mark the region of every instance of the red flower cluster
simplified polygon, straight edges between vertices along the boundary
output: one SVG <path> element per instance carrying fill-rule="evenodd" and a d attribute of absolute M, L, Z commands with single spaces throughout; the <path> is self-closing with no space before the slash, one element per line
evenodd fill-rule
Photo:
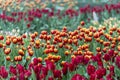
<path fill-rule="evenodd" d="M 5 11 L 4 10 L 3 14 L 0 14 L 0 19 L 5 20 L 7 20 L 9 22 L 20 22 L 22 20 L 28 21 L 30 22 L 34 20 L 36 18 L 40 18 L 44 15 L 47 15 L 48 17 L 57 16 L 59 18 L 65 16 L 69 16 L 70 18 L 76 16 L 78 16 L 80 14 L 91 13 L 93 12 L 100 13 L 106 10 L 110 13 L 112 10 L 116 11 L 116 13 L 119 13 L 120 12 L 119 8 L 120 10 L 120 3 L 116 3 L 118 4 L 109 4 L 111 5 L 106 4 L 102 7 L 103 6 L 95 6 L 93 7 L 89 5 L 89 4 L 83 7 L 79 8 L 79 10 L 69 9 L 68 9 L 63 12 L 59 10 L 56 11 L 54 8 L 48 9 L 37 9 L 39 8 L 29 10 L 26 12 L 11 12 L 11 15 L 7 15 Z"/>
<path fill-rule="evenodd" d="M 14 68 L 14 66 L 10 66 L 9 69 L 10 74 L 14 75 L 12 76 L 11 76 L 10 80 L 17 80 L 17 78 L 21 79 L 19 80 L 24 80 L 29 78 L 31 76 L 31 72 L 28 68 L 28 70 L 24 69 L 24 67 L 20 64 L 16 65 Z M 18 76 L 18 75 L 19 75 L 20 76 Z"/>

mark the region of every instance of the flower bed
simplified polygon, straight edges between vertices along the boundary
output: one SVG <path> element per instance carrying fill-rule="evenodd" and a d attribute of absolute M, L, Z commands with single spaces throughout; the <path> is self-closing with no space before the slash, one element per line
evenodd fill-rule
<path fill-rule="evenodd" d="M 119 43 L 120 39 L 119 33 L 120 35 L 120 29 L 116 27 L 107 28 L 103 26 L 96 29 L 95 27 L 86 28 L 78 27 L 79 28 L 73 31 L 68 31 L 66 27 L 64 27 L 61 31 L 57 30 L 52 30 L 50 34 L 46 31 L 42 31 L 39 35 L 37 32 L 31 33 L 33 34 L 27 35 L 23 34 L 22 36 L 6 36 L 0 35 L 0 48 L 1 53 L 0 58 L 0 65 L 2 65 L 0 68 L 0 73 L 1 79 L 7 79 L 14 80 L 18 79 L 22 80 L 29 79 L 34 79 L 41 80 L 45 79 L 52 80 L 56 79 L 65 80 L 86 80 L 91 79 L 89 80 L 103 79 L 110 80 L 119 79 L 120 64 L 119 63 L 120 56 L 119 55 L 120 47 Z"/>
<path fill-rule="evenodd" d="M 22 34 L 23 33 L 30 31 L 32 32 L 36 31 L 39 32 L 43 30 L 47 30 L 49 32 L 53 29 L 60 29 L 60 30 L 65 26 L 67 26 L 69 30 L 72 30 L 77 28 L 78 25 L 79 27 L 80 22 L 83 21 L 89 24 L 86 24 L 87 27 L 90 26 L 89 23 L 91 24 L 91 21 L 95 20 L 101 23 L 102 22 L 110 17 L 117 17 L 118 21 L 119 19 L 120 3 L 116 3 L 118 4 L 109 4 L 111 5 L 106 4 L 103 6 L 94 6 L 94 7 L 89 5 L 83 6 L 85 7 L 81 7 L 78 9 L 73 9 L 71 8 L 63 10 L 58 9 L 54 8 L 42 8 L 44 9 L 37 8 L 33 8 L 26 11 L 18 11 L 9 12 L 5 10 L 6 11 L 2 11 L 2 13 L 0 15 L 0 21 L 1 21 L 0 25 L 0 29 L 5 30 L 6 30 L 6 27 L 10 32 L 13 29 L 20 29 Z"/>

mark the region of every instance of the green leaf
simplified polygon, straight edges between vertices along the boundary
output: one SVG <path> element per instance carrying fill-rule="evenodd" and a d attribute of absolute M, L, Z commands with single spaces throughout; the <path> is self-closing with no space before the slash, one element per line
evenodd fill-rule
<path fill-rule="evenodd" d="M 37 80 L 36 77 L 35 73 L 32 69 L 32 74 L 30 78 L 32 80 Z"/>

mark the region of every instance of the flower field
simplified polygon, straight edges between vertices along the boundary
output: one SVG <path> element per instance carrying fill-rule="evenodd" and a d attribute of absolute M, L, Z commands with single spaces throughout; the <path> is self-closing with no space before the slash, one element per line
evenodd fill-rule
<path fill-rule="evenodd" d="M 112 5 L 108 0 L 108 3 L 100 4 L 94 4 L 96 5 L 86 3 L 86 5 L 80 6 L 81 2 L 78 0 L 73 1 L 71 0 L 64 0 L 63 2 L 59 0 L 53 0 L 49 1 L 49 0 L 43 1 L 45 0 L 7 0 L 1 0 L 0 3 L 0 61 L 0 80 L 120 80 L 120 22 L 120 15 L 119 17 L 120 9 L 120 3 L 115 1 Z M 95 3 L 100 3 L 99 1 Z"/>

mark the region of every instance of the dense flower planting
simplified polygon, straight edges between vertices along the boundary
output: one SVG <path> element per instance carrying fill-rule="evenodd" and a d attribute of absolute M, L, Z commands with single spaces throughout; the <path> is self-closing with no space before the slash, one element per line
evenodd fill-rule
<path fill-rule="evenodd" d="M 110 3 L 115 3 L 119 2 L 117 0 L 115 1 L 109 1 L 111 2 L 107 1 L 107 2 L 104 0 L 92 1 L 78 0 L 72 1 L 74 0 L 33 0 L 35 1 L 31 0 L 0 0 L 0 9 L 5 10 L 10 12 L 13 11 L 17 11 L 15 10 L 20 11 L 18 10 L 22 11 L 27 10 L 32 8 L 36 8 L 34 7 L 39 8 L 49 8 L 47 7 L 51 8 L 52 7 L 59 8 L 63 9 L 63 8 L 67 9 L 68 8 L 73 8 L 81 6 L 81 2 L 84 6 L 83 2 L 84 3 L 96 3 L 94 2 L 99 3 L 105 3 L 112 4 Z"/>
<path fill-rule="evenodd" d="M 56 16 L 60 18 L 65 16 L 66 15 L 70 16 L 68 17 L 78 16 L 79 14 L 83 14 L 95 12 L 102 15 L 101 13 L 105 11 L 108 11 L 106 12 L 111 13 L 112 11 L 116 11 L 113 13 L 119 13 L 120 5 L 120 3 L 116 3 L 118 4 L 106 4 L 102 7 L 103 6 L 93 6 L 89 5 L 89 4 L 83 7 L 80 7 L 79 10 L 73 9 L 68 9 L 64 11 L 59 9 L 56 10 L 55 8 L 45 8 L 41 9 L 37 8 L 38 9 L 34 8 L 27 11 L 25 11 L 19 12 L 21 11 L 15 12 L 10 12 L 10 15 L 7 15 L 4 10 L 3 14 L 0 15 L 1 17 L 1 19 L 6 20 L 11 22 L 18 21 L 22 20 L 22 19 L 30 21 L 31 21 L 35 20 L 33 19 L 37 17 L 37 18 L 41 18 L 43 14 L 44 16 L 46 13 L 48 17 Z M 27 14 L 27 18 L 26 16 Z"/>
<path fill-rule="evenodd" d="M 107 28 L 103 26 L 98 28 L 92 27 L 88 28 L 84 28 L 79 26 L 76 30 L 72 31 L 68 31 L 66 27 L 64 27 L 61 31 L 57 30 L 51 30 L 51 34 L 46 31 L 42 31 L 39 35 L 37 32 L 32 33 L 29 35 L 24 34 L 21 36 L 6 36 L 0 35 L 0 48 L 1 54 L 0 59 L 1 57 L 0 66 L 1 64 L 0 68 L 0 78 L 3 79 L 17 80 L 18 79 L 22 80 L 31 79 L 42 80 L 46 79 L 51 80 L 57 79 L 64 80 L 68 79 L 69 80 L 94 80 L 98 79 L 103 80 L 112 80 L 119 79 L 119 71 L 120 66 L 119 59 L 120 61 L 119 51 L 120 49 L 119 44 L 120 38 L 119 33 L 120 35 L 120 29 L 116 27 Z"/>
<path fill-rule="evenodd" d="M 76 5 L 77 3 L 78 5 L 80 1 L 75 0 L 77 1 L 74 1 L 70 0 L 72 1 L 66 0 L 61 1 L 59 0 L 33 0 L 35 1 L 31 0 L 0 0 L 0 10 L 2 7 L 2 9 L 10 12 L 13 11 L 17 11 L 15 10 L 20 11 L 18 10 L 22 11 L 30 9 L 35 7 L 40 8 L 52 7 L 50 6 L 54 7 L 58 6 L 65 7 L 67 4 L 68 8 L 70 8 Z"/>
<path fill-rule="evenodd" d="M 84 4 L 85 0 L 0 0 L 0 58 L 0 80 L 120 80 L 120 57 L 119 53 L 120 49 L 120 19 L 119 15 L 120 11 L 120 3 L 116 0 L 108 1 L 107 3 L 103 3 L 98 5 L 91 4 L 92 1 L 86 3 L 87 5 Z M 93 0 L 93 2 L 99 3 L 100 1 L 103 2 L 103 0 Z M 115 4 L 111 2 L 115 2 Z"/>
<path fill-rule="evenodd" d="M 22 11 L 13 11 L 9 12 L 5 10 L 4 9 L 0 15 L 0 19 L 2 23 L 0 25 L 0 29 L 4 30 L 7 26 L 9 31 L 11 28 L 18 29 L 18 28 L 23 31 L 20 32 L 23 33 L 27 31 L 38 31 L 46 30 L 50 32 L 50 30 L 55 29 L 59 29 L 61 30 L 63 26 L 68 26 L 68 29 L 71 30 L 71 26 L 74 29 L 76 29 L 80 22 L 83 20 L 87 23 L 92 23 L 90 22 L 94 20 L 93 13 L 97 14 L 98 20 L 96 20 L 101 22 L 110 17 L 118 17 L 119 19 L 120 3 L 116 3 L 118 4 L 106 4 L 103 6 L 93 6 L 89 5 L 89 4 L 83 7 L 81 7 L 77 9 L 70 8 L 62 10 L 61 9 L 51 8 L 32 8 L 28 10 Z M 91 26 L 89 25 L 85 24 L 88 26 Z M 9 26 L 10 25 L 12 26 Z"/>

